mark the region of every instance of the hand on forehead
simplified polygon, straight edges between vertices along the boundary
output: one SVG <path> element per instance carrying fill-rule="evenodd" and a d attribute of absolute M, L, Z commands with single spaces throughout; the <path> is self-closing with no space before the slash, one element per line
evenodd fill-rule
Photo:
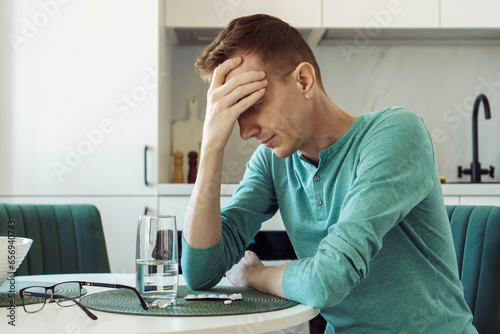
<path fill-rule="evenodd" d="M 239 74 L 251 71 L 264 71 L 264 69 L 259 60 L 257 56 L 250 54 L 248 54 L 243 56 L 238 56 L 242 59 L 240 64 L 235 68 L 230 71 L 226 76 L 226 78 L 225 82 L 229 81 L 232 78 L 238 75 Z"/>

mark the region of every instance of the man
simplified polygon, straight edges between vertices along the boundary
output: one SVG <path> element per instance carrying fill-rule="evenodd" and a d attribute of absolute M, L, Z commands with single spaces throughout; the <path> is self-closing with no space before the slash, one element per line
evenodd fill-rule
<path fill-rule="evenodd" d="M 449 224 L 444 205 L 431 140 L 419 116 L 399 107 L 388 108 L 354 117 L 345 112 L 329 99 L 322 86 L 319 67 L 311 50 L 298 31 L 279 19 L 264 14 L 234 19 L 203 52 L 196 64 L 202 76 L 210 80 L 199 171 L 185 222 L 182 265 L 187 284 L 194 289 L 210 288 L 225 275 L 235 285 L 246 286 L 320 308 L 328 324 L 326 333 L 475 333 L 470 312 L 465 302 L 459 280 Z M 277 267 L 264 266 L 254 253 L 244 251 L 264 221 L 273 216 L 278 208 L 299 260 Z M 228 205 L 220 211 L 220 185 L 224 148 L 237 121 L 242 139 L 255 138 L 261 145 L 248 163 L 244 178 Z"/>

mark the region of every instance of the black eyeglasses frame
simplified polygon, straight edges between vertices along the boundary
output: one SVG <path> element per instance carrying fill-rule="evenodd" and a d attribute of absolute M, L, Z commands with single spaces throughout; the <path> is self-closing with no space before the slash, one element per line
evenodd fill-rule
<path fill-rule="evenodd" d="M 77 305 L 93 320 L 97 320 L 97 317 L 84 306 L 74 298 L 71 297 L 53 293 L 57 285 L 78 283 L 81 291 L 83 286 L 90 286 L 121 289 L 130 289 L 136 294 L 140 301 L 141 305 L 144 310 L 148 310 L 148 306 L 138 291 L 133 287 L 119 284 L 103 283 L 94 282 L 76 281 L 66 281 L 64 282 L 58 283 L 51 286 L 31 286 L 22 288 L 19 292 L 25 312 L 30 313 L 36 313 L 43 309 L 46 303 L 52 301 L 57 301 L 59 299 L 71 300 Z M 45 299 L 41 308 L 35 311 L 29 311 L 26 309 L 24 296 L 31 296 Z M 45 293 L 25 291 L 32 288 L 40 288 L 45 289 Z M 58 303 L 59 306 L 65 307 L 65 306 Z M 48 293 L 48 291 L 52 291 L 52 293 Z M 73 306 L 72 304 L 67 306 Z"/>

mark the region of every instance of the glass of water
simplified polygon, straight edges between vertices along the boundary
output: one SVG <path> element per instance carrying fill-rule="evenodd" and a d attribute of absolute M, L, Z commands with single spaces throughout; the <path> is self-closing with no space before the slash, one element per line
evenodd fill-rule
<path fill-rule="evenodd" d="M 175 305 L 178 281 L 178 253 L 176 219 L 175 216 L 140 216 L 138 224 L 136 251 L 136 286 L 138 291 L 142 295 L 146 302 L 152 302 L 159 301 L 162 306 Z"/>

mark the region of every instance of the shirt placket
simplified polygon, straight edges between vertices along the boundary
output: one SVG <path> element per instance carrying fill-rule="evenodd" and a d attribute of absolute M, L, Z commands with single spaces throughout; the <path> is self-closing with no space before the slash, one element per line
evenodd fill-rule
<path fill-rule="evenodd" d="M 318 174 L 317 172 L 313 177 L 313 187 L 315 199 L 315 203 L 314 207 L 315 215 L 317 220 L 322 220 L 326 219 L 325 201 L 323 189 L 323 185 L 324 181 L 318 170 Z"/>

